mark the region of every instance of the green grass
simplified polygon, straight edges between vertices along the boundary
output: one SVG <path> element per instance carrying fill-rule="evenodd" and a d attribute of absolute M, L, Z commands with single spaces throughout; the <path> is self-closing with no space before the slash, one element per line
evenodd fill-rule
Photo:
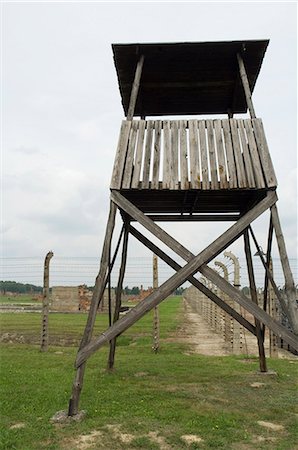
<path fill-rule="evenodd" d="M 76 351 L 74 347 L 51 347 L 49 353 L 40 353 L 36 345 L 4 344 L 1 348 L 1 401 L 2 423 L 0 448 L 25 450 L 44 449 L 79 449 L 80 435 L 87 435 L 95 431 L 101 432 L 92 448 L 110 450 L 143 449 L 162 449 L 161 444 L 152 438 L 151 432 L 167 443 L 169 449 L 251 449 L 290 450 L 296 448 L 295 423 L 295 405 L 297 401 L 297 362 L 282 360 L 268 360 L 268 366 L 279 374 L 275 377 L 257 375 L 258 361 L 254 358 L 247 360 L 243 357 L 208 357 L 188 353 L 185 346 L 162 340 L 160 353 L 154 354 L 151 349 L 151 337 L 152 317 L 146 316 L 138 325 L 127 331 L 125 342 L 117 348 L 115 372 L 110 373 L 105 370 L 108 350 L 106 346 L 90 358 L 86 371 L 80 406 L 88 411 L 84 422 L 59 425 L 50 424 L 49 418 L 58 410 L 67 409 L 74 372 L 73 367 Z M 177 298 L 165 302 L 160 309 L 163 339 L 172 334 L 179 323 L 181 304 Z M 257 424 L 258 419 L 284 425 L 284 430 L 279 432 L 269 431 Z M 203 443 L 187 446 L 180 436 L 194 434 L 203 438 Z M 65 326 L 73 330 L 82 323 L 74 323 L 80 315 L 65 315 Z M 119 432 L 132 435 L 130 443 L 121 442 Z M 253 388 L 250 384 L 257 381 L 265 383 L 261 388 Z M 23 422 L 24 428 L 13 429 L 9 427 Z M 257 441 L 258 437 L 271 440 Z"/>
<path fill-rule="evenodd" d="M 6 304 L 13 305 L 18 304 L 16 305 L 25 304 L 33 304 L 40 305 L 42 300 L 38 300 L 34 295 L 20 294 L 19 295 L 13 296 L 4 295 L 0 295 L 0 304 Z"/>

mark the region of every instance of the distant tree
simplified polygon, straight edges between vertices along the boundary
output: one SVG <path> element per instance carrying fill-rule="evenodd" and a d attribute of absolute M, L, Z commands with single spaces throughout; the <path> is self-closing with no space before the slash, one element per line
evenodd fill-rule
<path fill-rule="evenodd" d="M 241 290 L 244 295 L 249 296 L 250 296 L 250 288 L 246 286 L 241 289 L 243 290 Z"/>
<path fill-rule="evenodd" d="M 41 293 L 42 291 L 42 287 L 33 285 L 31 284 L 25 284 L 13 281 L 0 281 L 0 291 L 4 293 L 8 292 L 25 294 L 28 293 Z"/>
<path fill-rule="evenodd" d="M 175 295 L 180 295 L 178 296 L 182 295 L 185 289 L 186 288 L 180 287 L 175 290 Z"/>

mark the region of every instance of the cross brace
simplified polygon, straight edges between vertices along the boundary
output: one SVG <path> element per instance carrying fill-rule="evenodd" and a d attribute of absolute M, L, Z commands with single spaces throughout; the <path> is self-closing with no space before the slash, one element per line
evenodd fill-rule
<path fill-rule="evenodd" d="M 79 350 L 75 365 L 78 368 L 99 348 L 105 343 L 116 337 L 132 325 L 151 309 L 156 306 L 182 284 L 190 277 L 199 271 L 210 280 L 216 284 L 224 292 L 233 298 L 242 306 L 254 315 L 259 320 L 270 328 L 276 335 L 281 337 L 294 348 L 298 349 L 298 344 L 297 337 L 271 318 L 268 314 L 251 301 L 243 294 L 232 286 L 206 265 L 209 262 L 226 248 L 239 237 L 256 218 L 276 203 L 277 197 L 274 191 L 268 192 L 266 197 L 244 215 L 233 225 L 201 252 L 197 256 L 194 255 L 163 230 L 118 192 L 112 190 L 111 200 L 122 210 L 135 220 L 140 223 L 187 262 L 185 266 L 181 268 L 155 291 L 142 301 L 125 316 L 119 320 L 97 338 Z"/>

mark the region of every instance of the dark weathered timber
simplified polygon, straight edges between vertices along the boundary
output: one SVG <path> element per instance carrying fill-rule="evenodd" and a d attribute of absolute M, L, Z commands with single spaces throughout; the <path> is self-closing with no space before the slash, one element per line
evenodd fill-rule
<path fill-rule="evenodd" d="M 124 171 L 124 167 L 127 151 L 127 147 L 129 139 L 131 124 L 133 123 L 130 121 L 122 121 L 119 139 L 115 158 L 112 176 L 111 183 L 111 189 L 120 189 L 122 182 L 123 175 Z"/>
<path fill-rule="evenodd" d="M 262 168 L 266 182 L 266 185 L 270 188 L 277 186 L 277 180 L 276 178 L 267 143 L 263 126 L 261 119 L 253 119 L 252 122 L 253 127 L 256 141 L 261 163 L 262 164 Z"/>
<path fill-rule="evenodd" d="M 249 110 L 251 118 L 256 118 L 256 116 L 252 100 L 251 94 L 251 90 L 248 79 L 246 70 L 242 56 L 240 53 L 237 53 L 237 57 L 239 68 L 240 76 L 245 94 L 245 95 L 247 106 Z"/>
<path fill-rule="evenodd" d="M 242 325 L 250 332 L 256 336 L 256 331 L 254 326 L 248 321 L 244 318 L 236 311 L 232 307 L 226 303 L 214 293 L 201 283 L 193 276 L 188 277 L 188 281 L 194 286 L 206 295 L 215 303 L 226 312 L 229 314 Z M 134 227 L 130 226 L 130 233 L 143 244 L 171 267 L 177 271 L 182 267 L 164 252 L 160 249 L 151 241 L 144 236 L 137 230 Z"/>
<path fill-rule="evenodd" d="M 215 221 L 213 222 L 224 221 L 236 221 L 240 218 L 239 214 L 228 214 L 230 215 L 224 214 L 203 214 L 205 215 L 197 214 L 188 214 L 172 215 L 161 214 L 157 215 L 147 215 L 152 221 L 157 222 L 184 222 L 188 221 L 193 222 L 210 222 Z"/>
<path fill-rule="evenodd" d="M 128 230 L 129 224 L 126 223 L 125 226 L 123 245 L 119 275 L 117 287 L 116 291 L 115 308 L 114 312 L 113 323 L 118 322 L 121 308 L 121 301 L 123 286 L 123 281 L 125 272 L 127 257 L 128 240 L 129 232 Z M 116 342 L 117 336 L 110 341 L 110 347 L 108 361 L 108 369 L 111 370 L 114 368 L 115 356 L 116 346 Z"/>
<path fill-rule="evenodd" d="M 140 217 L 138 221 L 141 223 L 158 238 L 186 260 L 191 260 L 186 265 L 164 283 L 154 292 L 141 302 L 123 318 L 122 318 L 99 337 L 79 351 L 76 363 L 77 368 L 81 365 L 102 345 L 124 331 L 155 306 L 156 306 L 187 279 L 191 275 L 197 272 L 203 264 L 207 263 L 216 256 L 239 237 L 247 226 L 268 208 L 275 199 L 275 193 L 269 192 L 267 196 L 266 200 L 262 201 L 242 217 L 224 233 L 195 257 L 173 238 L 172 238 L 138 210 Z M 112 192 L 112 199 L 120 208 L 125 210 L 129 215 L 134 216 L 137 209 L 132 205 L 118 193 Z"/>
<path fill-rule="evenodd" d="M 45 353 L 48 349 L 49 333 L 48 327 L 49 305 L 50 300 L 49 277 L 49 273 L 50 261 L 54 255 L 52 251 L 47 253 L 45 258 L 44 265 L 43 289 L 42 315 L 41 343 L 40 350 Z"/>
<path fill-rule="evenodd" d="M 157 306 L 154 308 L 153 329 L 153 336 L 152 349 L 155 353 L 159 351 L 160 341 L 160 327 L 159 310 Z M 158 258 L 156 254 L 153 254 L 153 288 L 155 291 L 158 287 Z"/>
<path fill-rule="evenodd" d="M 267 311 L 268 303 L 269 283 L 269 279 L 267 271 L 273 276 L 272 269 L 273 271 L 272 265 L 271 252 L 272 248 L 273 236 L 273 230 L 272 215 L 270 214 L 269 228 L 268 232 L 267 245 L 266 256 L 266 260 L 265 262 L 266 266 L 264 284 L 263 303 L 263 307 L 264 311 Z M 265 327 L 264 325 L 262 329 L 263 337 L 264 339 L 265 333 Z M 252 231 L 252 229 L 250 226 L 250 231 Z"/>
<path fill-rule="evenodd" d="M 273 205 L 271 209 L 272 219 L 274 229 L 278 246 L 281 262 L 285 280 L 285 288 L 287 304 L 287 315 L 292 328 L 294 333 L 298 335 L 298 309 L 296 299 L 296 291 L 293 276 L 290 267 L 285 244 L 284 238 L 281 227 L 278 212 L 276 205 Z"/>
<path fill-rule="evenodd" d="M 252 301 L 257 305 L 258 303 L 257 293 L 255 281 L 253 265 L 250 244 L 248 231 L 247 228 L 244 232 L 244 245 L 248 271 L 250 288 L 250 292 Z M 259 363 L 261 372 L 267 372 L 267 367 L 265 354 L 264 343 L 264 337 L 262 333 L 261 322 L 255 317 L 255 324 L 257 337 L 259 356 Z"/>
<path fill-rule="evenodd" d="M 135 108 L 137 100 L 139 89 L 142 72 L 144 61 L 144 55 L 141 55 L 138 61 L 135 73 L 135 75 L 130 95 L 130 99 L 129 104 L 127 115 L 127 120 L 132 120 L 133 116 L 134 116 Z"/>
<path fill-rule="evenodd" d="M 98 307 L 103 295 L 107 280 L 107 275 L 106 275 L 109 263 L 109 255 L 111 243 L 115 222 L 117 206 L 111 201 L 110 204 L 110 211 L 106 228 L 106 231 L 99 271 L 96 280 L 85 330 L 82 338 L 79 350 L 85 347 L 90 342 L 92 335 Z M 85 364 L 82 364 L 77 370 L 72 390 L 72 395 L 69 404 L 68 416 L 72 416 L 78 413 L 79 400 L 82 387 L 85 369 Z"/>

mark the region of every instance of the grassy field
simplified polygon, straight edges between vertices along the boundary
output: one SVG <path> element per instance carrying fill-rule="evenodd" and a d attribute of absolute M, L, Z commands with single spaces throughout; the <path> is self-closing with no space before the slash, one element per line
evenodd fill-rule
<path fill-rule="evenodd" d="M 0 304 L 10 304 L 8 305 L 17 304 L 35 304 L 37 305 L 41 304 L 41 300 L 37 299 L 34 295 L 23 294 L 19 294 L 15 296 L 1 295 L 0 296 Z"/>
<path fill-rule="evenodd" d="M 179 298 L 172 298 L 163 303 L 160 309 L 162 343 L 160 353 L 152 354 L 151 343 L 152 316 L 148 315 L 121 337 L 116 357 L 116 370 L 111 373 L 106 372 L 107 347 L 103 348 L 89 360 L 81 400 L 81 408 L 87 410 L 87 416 L 81 423 L 53 424 L 49 420 L 54 413 L 67 407 L 74 374 L 73 365 L 77 349 L 72 346 L 51 347 L 49 353 L 40 353 L 37 346 L 25 344 L 1 344 L 1 449 L 31 450 L 36 449 L 60 449 L 75 450 L 100 449 L 111 450 L 144 449 L 176 450 L 185 449 L 262 449 L 291 450 L 296 448 L 297 414 L 295 407 L 297 400 L 297 361 L 269 360 L 269 367 L 277 372 L 278 376 L 262 376 L 257 374 L 258 364 L 257 359 L 240 357 L 208 357 L 190 353 L 187 347 L 164 339 L 174 334 L 181 320 L 182 305 Z M 1 329 L 12 327 L 22 333 L 31 328 L 38 330 L 37 314 L 2 314 L 1 319 Z M 79 334 L 86 320 L 84 315 L 54 315 L 50 317 L 52 324 L 52 330 L 62 328 L 64 334 Z M 259 425 L 258 421 L 270 422 L 284 427 L 274 431 Z M 106 317 L 101 317 L 97 324 L 97 332 L 106 325 Z M 196 436 L 197 442 L 188 443 L 186 436 Z M 253 383 L 263 383 L 256 387 Z"/>

